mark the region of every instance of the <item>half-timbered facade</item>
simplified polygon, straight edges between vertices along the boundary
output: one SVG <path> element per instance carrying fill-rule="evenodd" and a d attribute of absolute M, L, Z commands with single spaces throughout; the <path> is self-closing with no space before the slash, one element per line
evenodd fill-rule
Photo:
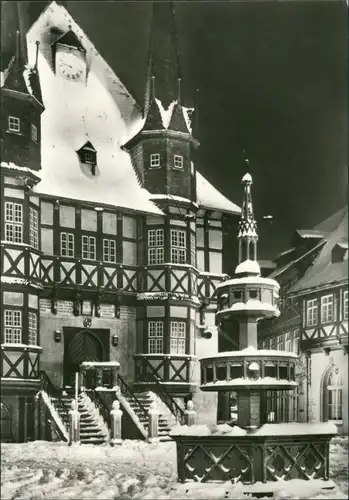
<path fill-rule="evenodd" d="M 193 135 L 191 121 L 192 112 L 181 103 L 179 60 L 171 2 L 155 2 L 146 97 L 143 111 L 65 8 L 52 2 L 30 29 L 23 44 L 23 33 L 19 33 L 15 53 L 3 59 L 2 75 L 1 164 L 2 223 L 1 230 L 1 292 L 2 296 L 1 357 L 2 415 L 11 420 L 15 440 L 33 437 L 34 397 L 40 385 L 40 371 L 58 388 L 70 387 L 82 362 L 119 361 L 122 377 L 135 387 L 168 393 L 175 397 L 197 397 L 198 405 L 215 413 L 211 396 L 204 397 L 197 388 L 199 380 L 197 356 L 217 351 L 217 333 L 214 323 L 214 302 L 208 304 L 217 284 L 226 278 L 222 268 L 223 237 L 222 224 L 224 216 L 235 217 L 241 210 L 215 189 L 196 167 L 194 153 L 199 144 Z M 18 2 L 9 2 L 11 9 L 22 9 Z"/>
<path fill-rule="evenodd" d="M 348 208 L 344 207 L 311 230 L 303 230 L 297 231 L 291 248 L 278 256 L 276 260 L 277 268 L 271 275 L 281 284 L 282 312 L 271 328 L 260 328 L 260 344 L 267 348 L 276 346 L 279 350 L 298 351 L 301 356 L 301 363 L 298 370 L 298 376 L 300 384 L 298 398 L 298 412 L 301 421 L 334 421 L 342 433 L 348 433 L 348 241 Z"/>

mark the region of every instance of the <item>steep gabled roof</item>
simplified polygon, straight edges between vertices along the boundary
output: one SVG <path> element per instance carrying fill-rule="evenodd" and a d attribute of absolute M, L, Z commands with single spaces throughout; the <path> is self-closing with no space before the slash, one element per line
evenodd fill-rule
<path fill-rule="evenodd" d="M 0 48 L 5 51 L 1 55 L 1 88 L 18 92 L 27 96 L 33 97 L 39 104 L 43 105 L 41 91 L 39 76 L 35 64 L 30 67 L 27 63 L 27 54 L 26 33 L 24 32 L 23 17 L 24 15 L 22 2 L 13 1 L 11 2 L 4 2 L 4 7 L 2 4 L 2 14 L 6 20 L 5 37 L 9 39 L 4 41 L 4 45 Z"/>
<path fill-rule="evenodd" d="M 348 278 L 348 262 L 347 258 L 340 262 L 332 262 L 332 251 L 338 242 L 348 241 L 348 207 L 345 207 L 318 225 L 316 229 L 322 228 L 322 230 L 328 229 L 329 231 L 326 236 L 322 241 L 323 247 L 319 253 L 313 264 L 299 281 L 293 285 L 289 291 L 291 293 L 297 292 L 338 282 L 345 282 Z"/>
<path fill-rule="evenodd" d="M 197 201 L 200 207 L 211 210 L 215 210 L 220 211 L 224 213 L 235 214 L 240 214 L 242 209 L 228 199 L 209 182 L 202 174 L 197 171 L 196 173 L 197 183 Z"/>

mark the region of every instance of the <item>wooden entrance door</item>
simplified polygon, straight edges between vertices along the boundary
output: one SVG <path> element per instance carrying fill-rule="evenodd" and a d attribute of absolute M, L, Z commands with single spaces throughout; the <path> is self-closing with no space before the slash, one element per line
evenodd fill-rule
<path fill-rule="evenodd" d="M 85 361 L 94 361 L 96 362 L 104 360 L 104 351 L 103 346 L 99 338 L 90 330 L 81 330 L 72 336 L 66 347 L 65 353 L 64 370 L 64 385 L 73 387 L 75 383 L 75 373 L 79 371 L 80 364 Z"/>

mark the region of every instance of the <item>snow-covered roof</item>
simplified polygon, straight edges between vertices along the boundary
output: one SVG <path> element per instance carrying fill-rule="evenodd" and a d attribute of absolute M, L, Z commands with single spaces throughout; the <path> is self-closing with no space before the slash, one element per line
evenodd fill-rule
<path fill-rule="evenodd" d="M 332 250 L 339 242 L 348 241 L 348 206 L 343 209 L 324 221 L 323 227 L 331 230 L 321 242 L 322 247 L 317 256 L 312 266 L 308 268 L 303 277 L 290 288 L 289 293 L 302 291 L 334 283 L 346 282 L 348 279 L 348 260 L 344 260 L 339 262 L 332 262 Z"/>
<path fill-rule="evenodd" d="M 274 388 L 284 388 L 288 387 L 292 388 L 297 386 L 299 384 L 297 382 L 293 381 L 278 379 L 270 377 L 261 377 L 255 380 L 250 379 L 241 377 L 241 378 L 232 379 L 228 381 L 226 380 L 218 380 L 214 382 L 209 382 L 202 384 L 201 389 L 213 389 L 223 388 L 244 387 L 247 389 L 253 387 L 268 388 L 271 390 Z"/>
<path fill-rule="evenodd" d="M 236 268 L 235 270 L 235 274 L 249 273 L 253 274 L 260 275 L 260 267 L 257 261 L 255 261 L 247 259 L 239 264 Z"/>
<path fill-rule="evenodd" d="M 196 175 L 197 181 L 197 201 L 200 207 L 207 209 L 212 210 L 220 211 L 224 213 L 237 214 L 241 214 L 241 208 L 232 202 L 227 198 L 210 183 L 201 173 L 197 171 Z"/>
<path fill-rule="evenodd" d="M 312 423 L 302 423 L 292 422 L 290 423 L 271 423 L 262 425 L 260 428 L 252 433 L 256 436 L 283 436 L 290 435 L 294 436 L 301 435 L 316 435 L 337 434 L 338 430 L 336 425 L 332 422 Z"/>
<path fill-rule="evenodd" d="M 275 358 L 292 358 L 297 359 L 298 355 L 292 352 L 274 350 L 260 349 L 256 349 L 251 346 L 246 348 L 238 351 L 232 351 L 220 352 L 211 357 L 201 358 L 200 361 L 207 361 L 212 359 L 230 357 L 234 358 L 247 357 Z"/>
<path fill-rule="evenodd" d="M 46 109 L 42 117 L 41 139 L 42 159 L 41 181 L 35 189 L 36 192 L 60 198 L 81 200 L 121 208 L 162 215 L 162 211 L 149 199 L 149 192 L 140 186 L 128 153 L 121 149 L 122 139 L 127 133 L 128 126 L 134 124 L 139 114 L 136 102 L 123 85 L 106 62 L 98 53 L 92 43 L 64 7 L 52 2 L 30 29 L 27 36 L 29 60 L 35 57 L 36 41 L 40 41 L 38 64 L 44 104 Z M 64 32 L 68 30 L 70 25 L 86 50 L 87 56 L 88 74 L 86 83 L 67 81 L 52 72 L 51 59 L 52 27 Z M 97 152 L 97 164 L 94 176 L 89 166 L 81 164 L 76 151 L 88 141 L 92 142 Z"/>
<path fill-rule="evenodd" d="M 223 282 L 217 285 L 216 289 L 222 288 L 233 285 L 267 285 L 275 287 L 277 289 L 279 289 L 279 284 L 274 279 L 261 277 L 257 276 L 246 276 L 248 277 L 234 278 L 230 279 Z"/>

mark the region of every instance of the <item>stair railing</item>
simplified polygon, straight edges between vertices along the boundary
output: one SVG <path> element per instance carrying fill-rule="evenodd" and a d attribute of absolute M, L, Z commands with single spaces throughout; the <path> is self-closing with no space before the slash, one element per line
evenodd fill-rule
<path fill-rule="evenodd" d="M 134 392 L 132 388 L 128 385 L 126 383 L 119 373 L 118 375 L 118 379 L 121 395 L 125 397 L 128 397 L 134 401 L 137 405 L 140 411 L 147 421 L 148 421 L 148 412 L 144 405 L 139 401 Z"/>
<path fill-rule="evenodd" d="M 101 396 L 99 391 L 96 391 L 96 389 L 89 389 L 87 393 L 88 395 L 99 411 L 108 429 L 110 429 L 110 411 L 108 407 L 106 405 Z"/>
<path fill-rule="evenodd" d="M 67 407 L 67 406 L 62 399 L 61 394 L 61 390 L 59 389 L 54 385 L 45 371 L 41 371 L 39 372 L 41 384 L 41 390 L 44 390 L 48 395 L 56 398 L 58 402 L 60 407 L 61 407 L 67 418 L 69 418 L 69 412 L 70 408 Z"/>
<path fill-rule="evenodd" d="M 185 415 L 184 411 L 176 402 L 171 395 L 164 390 L 159 381 L 161 380 L 157 372 L 152 365 L 148 363 L 147 367 L 150 367 L 151 371 L 150 375 L 152 375 L 152 381 L 156 383 L 156 392 L 175 418 L 180 425 L 185 425 Z"/>

